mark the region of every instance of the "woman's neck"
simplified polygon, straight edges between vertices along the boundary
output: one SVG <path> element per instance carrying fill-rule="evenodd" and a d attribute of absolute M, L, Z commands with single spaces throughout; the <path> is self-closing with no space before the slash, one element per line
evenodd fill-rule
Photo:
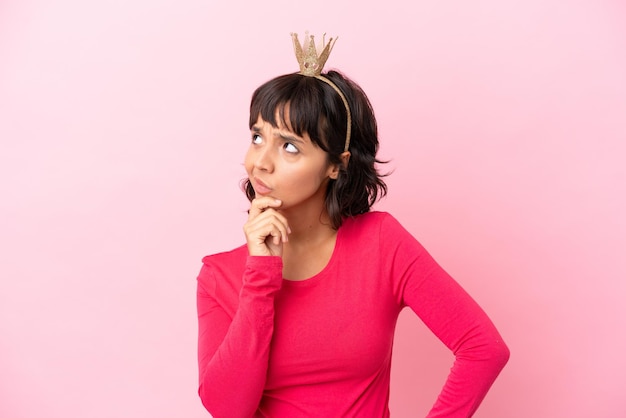
<path fill-rule="evenodd" d="M 291 231 L 287 245 L 293 247 L 305 247 L 309 245 L 316 245 L 327 240 L 335 236 L 337 231 L 332 226 L 328 214 L 325 209 L 320 213 L 315 214 L 315 212 L 309 214 L 300 212 L 296 213 L 292 213 L 288 212 L 284 213 L 288 220 Z"/>
<path fill-rule="evenodd" d="M 314 276 L 323 270 L 331 259 L 337 239 L 337 231 L 332 227 L 326 212 L 318 216 L 297 220 L 292 217 L 288 218 L 290 227 L 292 231 L 289 237 L 289 241 L 283 244 L 283 277 L 288 280 L 305 280 Z"/>

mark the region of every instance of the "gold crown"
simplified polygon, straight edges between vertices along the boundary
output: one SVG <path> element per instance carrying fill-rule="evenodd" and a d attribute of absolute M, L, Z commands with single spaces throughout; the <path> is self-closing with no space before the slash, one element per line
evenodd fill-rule
<path fill-rule="evenodd" d="M 325 42 L 325 33 L 322 37 L 322 43 L 318 48 L 316 47 L 313 35 L 308 36 L 308 32 L 305 32 L 305 38 L 303 46 L 300 44 L 297 33 L 291 33 L 296 57 L 300 67 L 300 74 L 307 76 L 311 76 L 315 77 L 320 75 L 324 66 L 337 39 L 338 38 L 330 38 L 328 43 Z"/>

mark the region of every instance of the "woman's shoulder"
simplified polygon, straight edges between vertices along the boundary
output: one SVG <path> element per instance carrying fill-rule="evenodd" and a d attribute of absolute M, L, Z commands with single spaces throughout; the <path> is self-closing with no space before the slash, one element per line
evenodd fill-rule
<path fill-rule="evenodd" d="M 385 228 L 396 225 L 399 226 L 399 223 L 390 213 L 382 211 L 371 211 L 352 217 L 346 218 L 342 226 L 347 230 L 352 232 L 363 231 L 380 230 L 381 228 Z"/>
<path fill-rule="evenodd" d="M 234 262 L 243 261 L 245 262 L 245 260 L 248 254 L 247 251 L 247 247 L 245 244 L 236 248 L 226 251 L 216 253 L 204 256 L 202 259 L 203 264 L 208 265 L 215 265 L 230 264 Z"/>
<path fill-rule="evenodd" d="M 199 274 L 197 278 L 198 284 L 198 293 L 199 297 L 209 297 L 213 298 L 225 309 L 232 315 L 234 315 L 239 293 L 242 283 L 242 274 L 245 268 L 245 264 L 247 256 L 247 247 L 244 245 L 232 250 L 208 255 L 202 258 L 202 266 Z"/>
<path fill-rule="evenodd" d="M 345 219 L 341 228 L 343 228 L 342 234 L 344 238 L 351 239 L 362 243 L 376 241 L 385 242 L 387 246 L 392 242 L 404 242 L 408 239 L 413 240 L 415 239 L 411 233 L 390 213 L 382 211 L 372 211 L 357 216 Z"/>
<path fill-rule="evenodd" d="M 234 249 L 209 255 L 202 258 L 202 268 L 198 278 L 201 282 L 214 281 L 217 277 L 226 278 L 226 280 L 240 280 L 243 272 L 245 268 L 246 260 L 248 253 L 246 244 Z"/>

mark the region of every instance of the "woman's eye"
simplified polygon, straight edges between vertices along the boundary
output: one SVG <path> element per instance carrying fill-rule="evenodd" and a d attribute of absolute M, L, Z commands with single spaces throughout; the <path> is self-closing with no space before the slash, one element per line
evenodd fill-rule
<path fill-rule="evenodd" d="M 285 151 L 289 153 L 298 153 L 299 151 L 293 144 L 289 143 L 285 143 L 284 146 Z"/>
<path fill-rule="evenodd" d="M 256 134 L 255 133 L 252 137 L 252 143 L 255 144 L 260 144 L 262 141 L 262 139 L 260 135 Z"/>

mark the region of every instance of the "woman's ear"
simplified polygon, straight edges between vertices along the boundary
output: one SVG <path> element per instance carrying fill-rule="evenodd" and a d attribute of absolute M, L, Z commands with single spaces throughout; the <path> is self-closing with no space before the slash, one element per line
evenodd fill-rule
<path fill-rule="evenodd" d="M 344 168 L 347 168 L 349 161 L 351 155 L 349 151 L 346 151 L 342 153 L 340 157 L 341 161 L 341 166 L 342 164 Z M 331 167 L 331 171 L 329 175 L 330 178 L 336 180 L 339 174 L 340 170 L 339 165 L 334 163 Z"/>

